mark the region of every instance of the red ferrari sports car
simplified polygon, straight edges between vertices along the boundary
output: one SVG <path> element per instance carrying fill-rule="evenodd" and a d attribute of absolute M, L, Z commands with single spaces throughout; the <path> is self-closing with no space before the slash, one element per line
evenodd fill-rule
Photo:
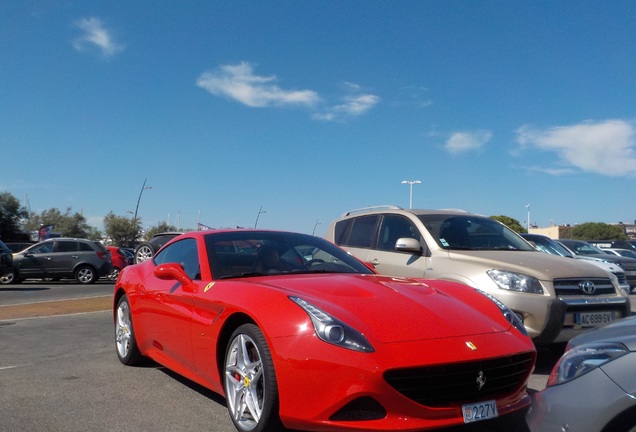
<path fill-rule="evenodd" d="M 452 282 L 383 277 L 341 249 L 320 238 L 303 234 L 255 230 L 223 230 L 186 233 L 169 241 L 151 260 L 124 268 L 115 284 L 113 307 L 117 355 L 122 363 L 132 365 L 146 357 L 226 397 L 230 417 L 238 431 L 279 431 L 285 428 L 323 431 L 424 430 L 494 418 L 525 407 L 531 402 L 525 390 L 537 353 L 517 316 L 499 301 L 473 288 Z"/>

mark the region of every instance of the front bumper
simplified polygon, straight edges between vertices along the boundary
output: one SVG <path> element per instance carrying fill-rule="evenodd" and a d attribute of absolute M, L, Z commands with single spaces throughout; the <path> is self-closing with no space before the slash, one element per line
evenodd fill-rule
<path fill-rule="evenodd" d="M 289 337 L 277 339 L 274 361 L 286 362 L 288 366 L 277 374 L 280 399 L 280 415 L 285 427 L 293 429 L 331 431 L 355 430 L 360 431 L 416 431 L 451 426 L 463 423 L 462 404 L 495 399 L 500 417 L 528 406 L 530 399 L 526 392 L 526 384 L 534 364 L 535 354 L 533 345 L 528 338 L 512 329 L 507 332 L 423 341 L 380 344 L 372 342 L 377 352 L 364 354 L 321 343 L 320 355 L 316 355 L 315 336 Z M 531 361 L 518 386 L 508 393 L 462 401 L 455 401 L 434 406 L 426 406 L 410 399 L 388 383 L 384 372 L 427 366 L 476 362 L 488 358 L 506 358 L 519 353 L 530 353 Z M 495 381 L 494 373 L 489 379 Z M 472 380 L 479 375 L 476 371 Z"/>

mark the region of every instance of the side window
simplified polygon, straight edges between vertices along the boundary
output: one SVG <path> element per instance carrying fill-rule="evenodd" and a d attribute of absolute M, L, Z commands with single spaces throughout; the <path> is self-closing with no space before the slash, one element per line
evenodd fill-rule
<path fill-rule="evenodd" d="M 76 252 L 78 249 L 78 245 L 76 241 L 56 241 L 54 251 L 57 252 Z"/>
<path fill-rule="evenodd" d="M 32 254 L 38 254 L 51 253 L 53 250 L 53 242 L 46 242 L 32 248 L 29 252 Z"/>
<path fill-rule="evenodd" d="M 376 227 L 379 219 L 379 215 L 372 215 L 368 216 L 361 216 L 353 219 L 349 236 L 343 244 L 351 247 L 370 248 L 373 246 L 373 241 Z"/>
<path fill-rule="evenodd" d="M 85 252 L 94 252 L 94 251 L 88 243 L 80 242 L 79 243 L 79 250 Z"/>
<path fill-rule="evenodd" d="M 377 249 L 389 251 L 394 251 L 396 243 L 399 238 L 413 238 L 421 242 L 421 237 L 418 229 L 408 218 L 398 215 L 389 214 L 384 216 L 380 229 L 378 244 Z"/>
<path fill-rule="evenodd" d="M 201 279 L 196 240 L 191 238 L 188 238 L 174 243 L 157 254 L 154 259 L 155 264 L 170 263 L 176 263 L 181 265 L 184 269 L 187 275 L 192 279 Z"/>

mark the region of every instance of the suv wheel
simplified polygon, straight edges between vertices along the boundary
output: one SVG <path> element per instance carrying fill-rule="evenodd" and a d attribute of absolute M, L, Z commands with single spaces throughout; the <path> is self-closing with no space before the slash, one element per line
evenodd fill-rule
<path fill-rule="evenodd" d="M 4 275 L 0 276 L 0 283 L 3 284 L 19 283 L 20 281 L 16 276 L 15 270 L 8 270 Z"/>
<path fill-rule="evenodd" d="M 91 267 L 87 266 L 81 266 L 76 270 L 75 275 L 76 280 L 81 284 L 91 284 L 95 282 L 97 278 L 95 270 Z"/>
<path fill-rule="evenodd" d="M 150 258 L 154 255 L 154 250 L 149 244 L 145 243 L 139 246 L 136 251 L 135 256 L 135 263 L 140 263 Z"/>

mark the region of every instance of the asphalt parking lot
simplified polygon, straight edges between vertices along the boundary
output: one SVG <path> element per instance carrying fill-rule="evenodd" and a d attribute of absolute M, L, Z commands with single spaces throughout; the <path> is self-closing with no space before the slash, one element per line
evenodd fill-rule
<path fill-rule="evenodd" d="M 66 289 L 78 297 L 73 300 L 48 299 L 45 303 L 30 301 L 21 304 L 16 295 L 44 294 L 43 285 L 23 285 L 18 291 L 0 288 L 0 430 L 9 432 L 18 431 L 179 431 L 203 430 L 215 432 L 235 430 L 227 414 L 223 398 L 151 362 L 141 367 L 126 367 L 120 364 L 114 352 L 112 318 L 109 310 L 111 285 L 95 285 L 93 295 L 86 296 L 77 285 L 54 285 L 49 292 Z M 493 421 L 446 429 L 446 431 L 528 431 L 522 412 Z M 537 368 L 529 387 L 531 392 L 543 388 L 549 372 L 559 354 L 548 350 L 540 350 Z M 28 294 L 23 290 L 39 290 Z M 636 303 L 636 296 L 632 296 L 632 304 Z"/>

